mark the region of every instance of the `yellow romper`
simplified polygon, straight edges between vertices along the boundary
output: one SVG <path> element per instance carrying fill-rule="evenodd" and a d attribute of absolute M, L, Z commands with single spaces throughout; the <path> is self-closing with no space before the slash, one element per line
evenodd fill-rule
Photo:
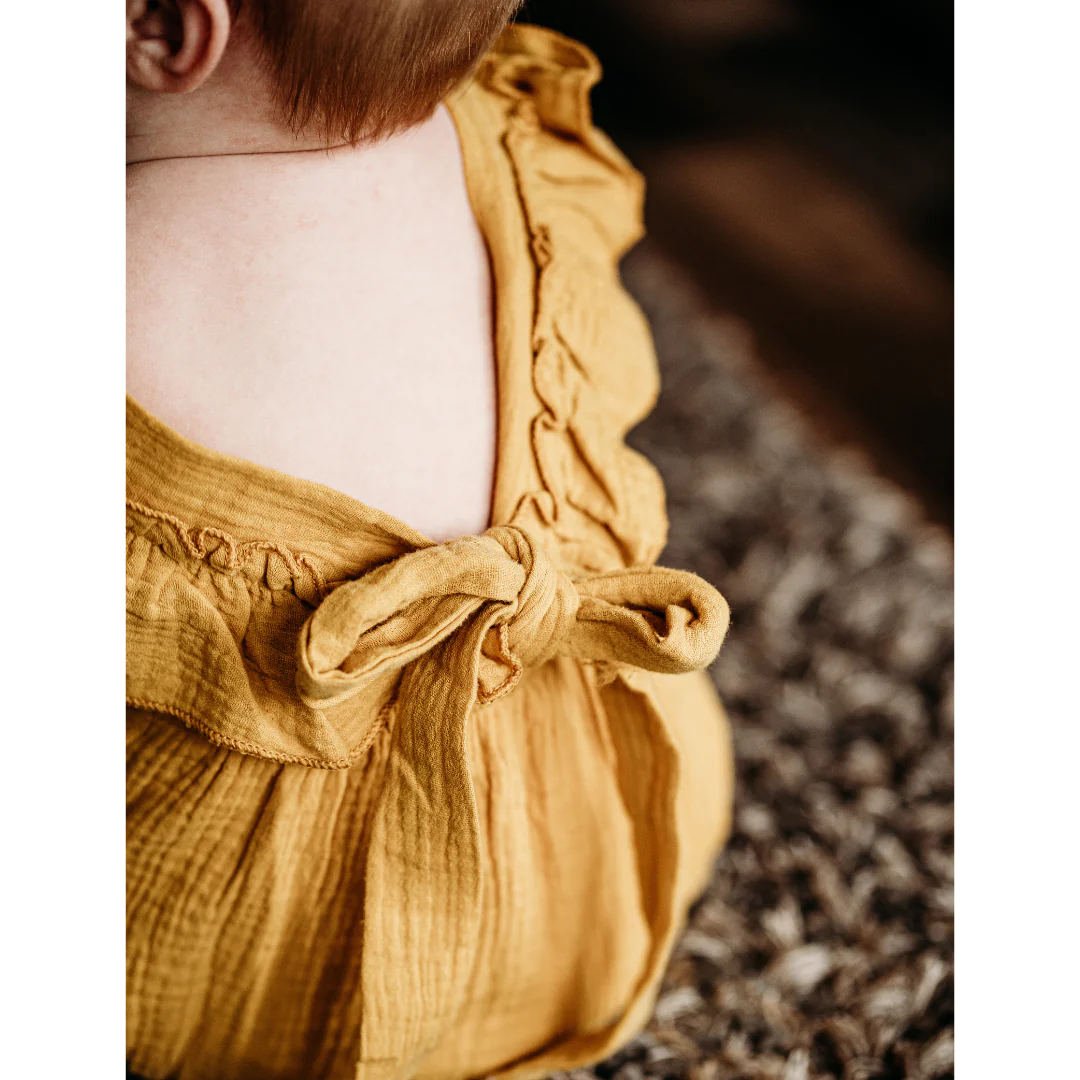
<path fill-rule="evenodd" d="M 331 489 L 197 446 L 127 400 L 128 1063 L 149 1080 L 532 1077 L 602 1059 L 645 1025 L 673 940 L 729 826 L 732 766 L 725 718 L 703 669 L 716 655 L 728 622 L 727 604 L 710 585 L 688 573 L 654 567 L 668 525 L 657 472 L 622 439 L 654 404 L 658 374 L 645 319 L 619 284 L 617 260 L 641 234 L 642 180 L 589 119 L 588 93 L 600 70 L 588 50 L 549 31 L 513 26 L 448 104 L 460 135 L 471 202 L 491 255 L 497 311 L 498 447 L 492 526 L 485 534 L 437 545 L 396 519 Z"/>

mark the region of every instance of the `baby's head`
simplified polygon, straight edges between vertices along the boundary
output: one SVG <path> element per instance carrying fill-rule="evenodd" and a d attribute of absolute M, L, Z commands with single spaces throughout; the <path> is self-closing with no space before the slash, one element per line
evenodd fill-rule
<path fill-rule="evenodd" d="M 198 89 L 225 66 L 258 68 L 269 81 L 280 119 L 295 132 L 316 133 L 327 144 L 374 139 L 422 121 L 470 69 L 509 20 L 522 0 L 127 0 L 127 70 L 129 86 L 137 92 L 184 93 Z"/>

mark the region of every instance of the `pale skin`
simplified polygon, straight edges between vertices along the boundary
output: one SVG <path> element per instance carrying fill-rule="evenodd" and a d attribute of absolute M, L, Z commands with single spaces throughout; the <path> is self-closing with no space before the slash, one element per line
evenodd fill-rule
<path fill-rule="evenodd" d="M 435 541 L 484 531 L 490 521 L 496 439 L 496 396 L 491 277 L 487 253 L 468 200 L 456 130 L 445 107 L 411 130 L 374 143 L 325 149 L 314 133 L 295 136 L 277 115 L 271 87 L 243 18 L 232 26 L 226 0 L 127 0 L 128 391 L 140 404 L 181 434 L 207 447 L 336 489 L 400 519 Z"/>

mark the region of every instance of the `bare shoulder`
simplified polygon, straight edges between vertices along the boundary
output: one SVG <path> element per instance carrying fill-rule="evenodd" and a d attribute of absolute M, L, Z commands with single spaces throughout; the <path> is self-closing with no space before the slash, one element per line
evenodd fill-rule
<path fill-rule="evenodd" d="M 484 529 L 489 516 L 495 449 L 495 383 L 490 272 L 484 245 L 469 204 L 454 125 L 442 108 L 428 122 L 374 146 L 328 153 L 272 154 L 156 162 L 128 169 L 128 390 L 141 404 L 182 434 L 212 448 L 333 487 L 396 516 L 435 539 Z"/>

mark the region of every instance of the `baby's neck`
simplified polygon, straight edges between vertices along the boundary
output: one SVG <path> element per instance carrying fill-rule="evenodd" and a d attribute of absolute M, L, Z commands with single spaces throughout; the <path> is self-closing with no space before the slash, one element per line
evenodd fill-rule
<path fill-rule="evenodd" d="M 262 153 L 285 153 L 326 149 L 326 145 L 316 133 L 295 135 L 282 120 L 275 101 L 270 77 L 261 63 L 254 37 L 242 22 L 234 27 L 225 55 L 207 82 L 194 93 L 178 94 L 152 93 L 129 84 L 127 94 L 127 164 L 164 159 Z"/>

